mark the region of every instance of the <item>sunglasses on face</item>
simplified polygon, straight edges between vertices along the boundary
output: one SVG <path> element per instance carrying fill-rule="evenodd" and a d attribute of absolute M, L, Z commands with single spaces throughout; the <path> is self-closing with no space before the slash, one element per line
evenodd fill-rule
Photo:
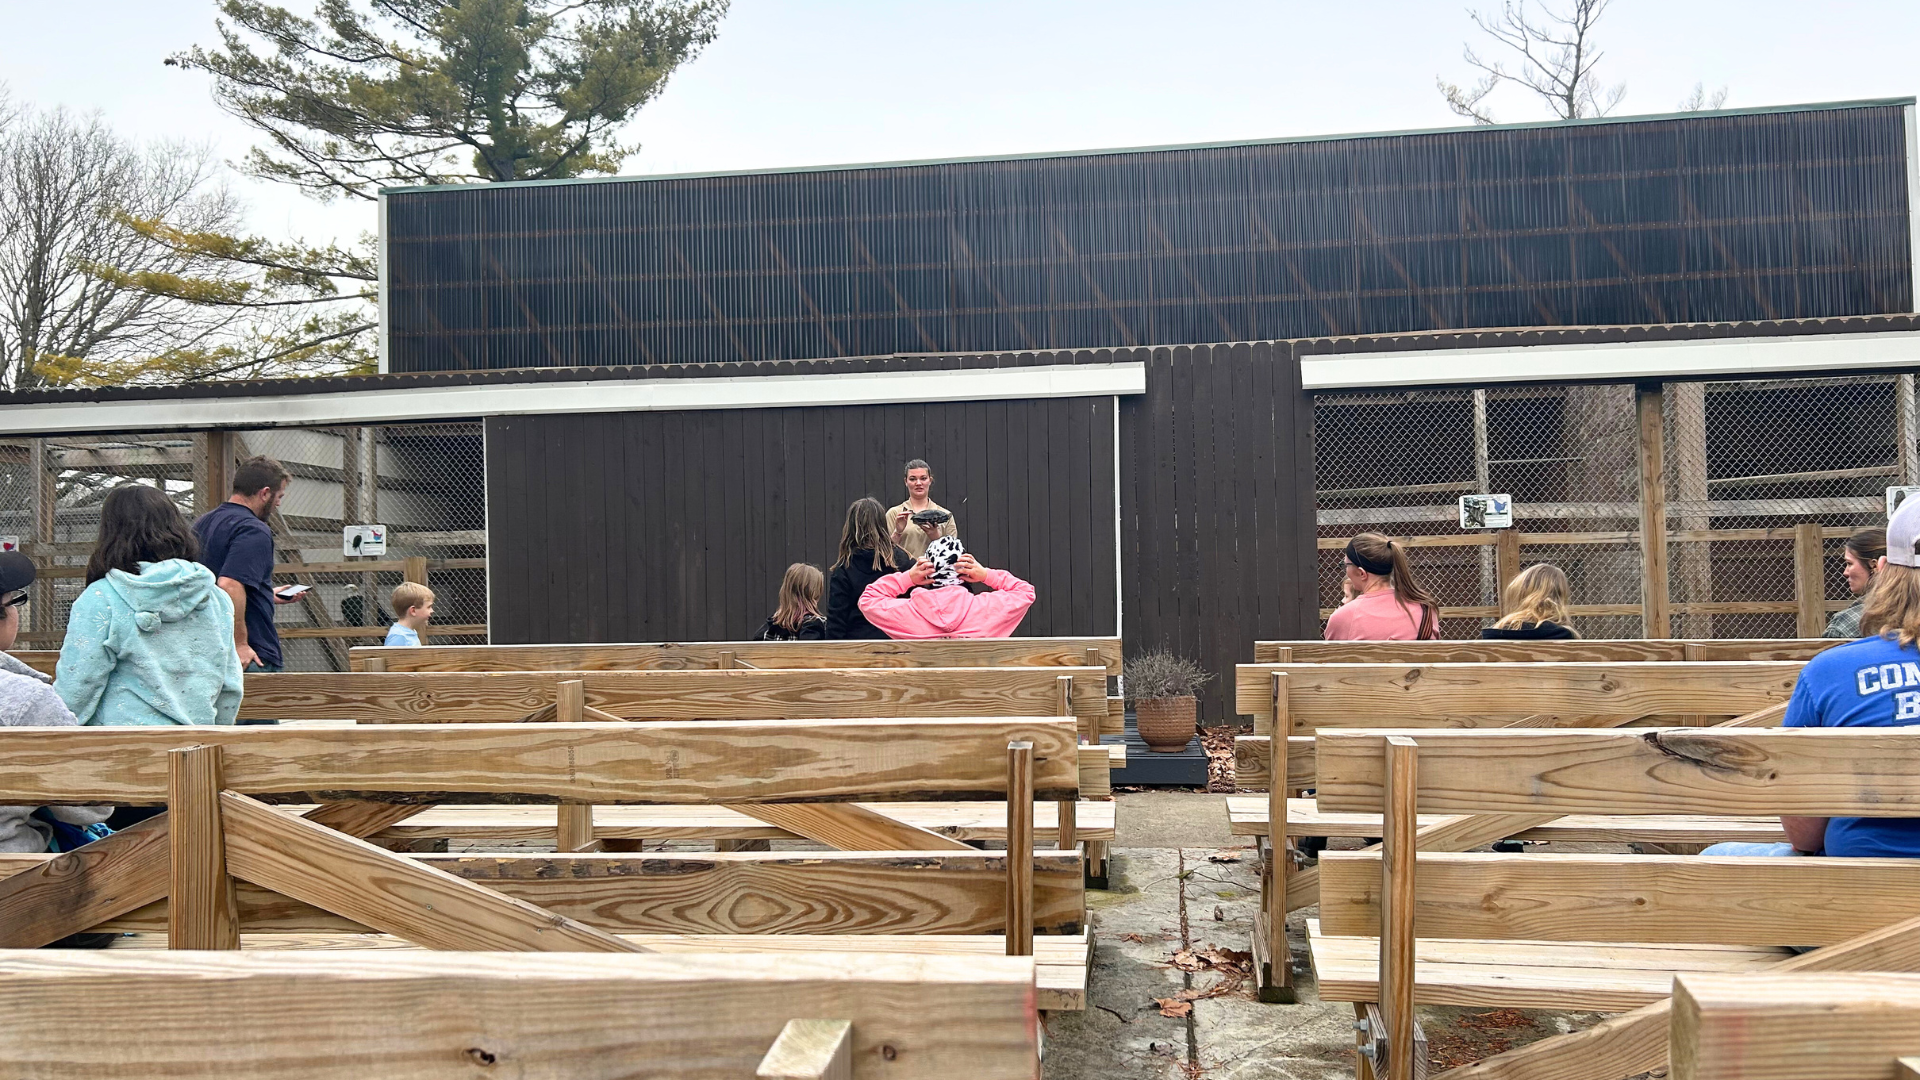
<path fill-rule="evenodd" d="M 25 592 L 21 592 L 0 602 L 0 606 L 11 608 L 24 607 L 29 603 L 30 598 L 29 594 Z"/>

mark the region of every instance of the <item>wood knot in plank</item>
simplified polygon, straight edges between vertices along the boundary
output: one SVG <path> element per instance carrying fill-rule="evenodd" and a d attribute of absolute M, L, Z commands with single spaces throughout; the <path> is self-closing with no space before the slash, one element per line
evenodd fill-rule
<path fill-rule="evenodd" d="M 1643 741 L 1664 756 L 1702 769 L 1746 776 L 1756 780 L 1773 781 L 1777 775 L 1767 755 L 1751 746 L 1719 735 L 1677 729 L 1655 729 L 1642 736 Z"/>

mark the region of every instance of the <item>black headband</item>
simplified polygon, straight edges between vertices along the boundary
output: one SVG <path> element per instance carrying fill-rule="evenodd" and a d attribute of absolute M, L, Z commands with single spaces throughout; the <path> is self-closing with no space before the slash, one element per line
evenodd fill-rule
<path fill-rule="evenodd" d="M 1371 574 L 1384 577 L 1391 575 L 1393 568 L 1392 559 L 1382 562 L 1371 559 L 1361 554 L 1356 548 L 1354 543 L 1351 539 L 1345 547 L 1344 556 L 1350 563 Z"/>

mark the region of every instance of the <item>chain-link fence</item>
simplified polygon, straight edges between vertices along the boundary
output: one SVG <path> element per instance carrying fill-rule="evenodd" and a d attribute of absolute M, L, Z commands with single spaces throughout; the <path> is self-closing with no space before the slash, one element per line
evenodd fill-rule
<path fill-rule="evenodd" d="M 1633 386 L 1509 387 L 1412 392 L 1323 394 L 1315 398 L 1322 618 L 1341 602 L 1342 548 L 1347 537 L 1371 529 L 1406 539 L 1417 576 L 1443 603 L 1442 635 L 1472 638 L 1499 613 L 1500 583 L 1526 564 L 1551 560 L 1570 574 L 1578 628 L 1587 637 L 1641 637 L 1647 565 L 1640 546 L 1642 433 L 1658 433 L 1667 538 L 1666 600 L 1673 637 L 1790 637 L 1811 632 L 1851 600 L 1841 566 L 1841 541 L 1856 528 L 1884 523 L 1884 488 L 1919 481 L 1913 376 L 1665 384 L 1658 398 L 1640 402 Z M 1457 498 L 1472 492 L 1512 494 L 1518 545 L 1503 545 L 1494 531 L 1460 528 Z"/>
<path fill-rule="evenodd" d="M 98 536 L 100 503 L 113 488 L 131 482 L 161 487 L 191 517 L 227 498 L 226 484 L 208 478 L 231 476 L 231 464 L 261 454 L 278 459 L 292 476 L 287 494 L 270 521 L 276 540 L 276 582 L 312 585 L 301 602 L 278 607 L 276 615 L 287 666 L 292 670 L 345 670 L 348 647 L 379 642 L 392 618 L 389 593 L 404 580 L 425 580 L 436 593 L 433 642 L 483 643 L 487 629 L 484 440 L 476 422 L 316 428 L 284 428 L 173 435 L 51 437 L 0 445 L 0 544 L 16 543 L 42 567 L 19 647 L 56 650 L 64 636 L 67 612 L 83 587 L 86 561 Z M 387 525 L 385 554 L 352 556 L 343 549 L 343 525 Z"/>

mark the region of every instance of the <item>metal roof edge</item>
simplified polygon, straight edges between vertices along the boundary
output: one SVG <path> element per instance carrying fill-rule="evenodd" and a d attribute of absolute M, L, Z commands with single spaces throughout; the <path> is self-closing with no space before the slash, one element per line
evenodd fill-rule
<path fill-rule="evenodd" d="M 1326 142 L 1353 141 L 1485 131 L 1525 130 L 1657 122 L 1669 120 L 1760 115 L 1915 105 L 1915 96 L 1824 102 L 1557 120 L 1525 121 L 1505 124 L 1457 126 L 1120 147 L 800 166 L 769 166 L 738 169 L 658 174 L 630 174 L 550 179 L 384 187 L 377 190 L 384 195 L 585 184 L 646 182 L 855 171 L 962 164 L 1043 160 Z"/>

